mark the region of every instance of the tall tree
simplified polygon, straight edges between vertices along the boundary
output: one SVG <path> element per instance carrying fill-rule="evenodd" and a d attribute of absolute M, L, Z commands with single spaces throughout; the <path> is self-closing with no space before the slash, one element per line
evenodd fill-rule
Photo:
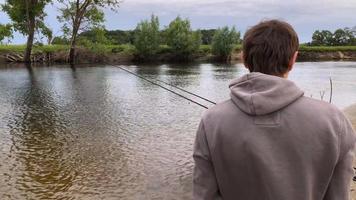
<path fill-rule="evenodd" d="M 27 41 L 25 53 L 24 58 L 24 62 L 31 63 L 31 54 L 36 30 L 40 30 L 46 27 L 43 22 L 45 15 L 44 9 L 47 4 L 51 2 L 51 0 L 6 0 L 2 6 L 2 10 L 8 14 L 12 22 L 14 29 L 18 31 L 24 35 L 27 35 Z"/>
<path fill-rule="evenodd" d="M 100 28 L 104 20 L 104 13 L 101 9 L 105 7 L 110 7 L 115 12 L 122 0 L 59 0 L 59 2 L 63 4 L 63 7 L 59 9 L 62 15 L 58 16 L 59 21 L 63 23 L 63 30 L 65 34 L 70 35 L 71 40 L 70 44 L 69 61 L 71 64 L 75 63 L 75 53 L 77 38 L 80 32 L 94 28 Z"/>
<path fill-rule="evenodd" d="M 135 46 L 139 57 L 141 59 L 152 59 L 153 55 L 156 54 L 159 48 L 160 42 L 159 20 L 157 16 L 152 15 L 151 17 L 151 21 L 146 20 L 142 21 L 137 25 L 134 43 Z"/>
<path fill-rule="evenodd" d="M 217 55 L 220 60 L 225 62 L 230 61 L 231 57 L 231 54 L 234 48 L 234 46 L 240 42 L 240 32 L 236 31 L 235 27 L 231 28 L 231 30 L 230 31 L 229 27 L 225 26 L 226 27 L 220 28 L 218 29 L 214 35 L 212 43 L 212 49 L 214 54 Z"/>
<path fill-rule="evenodd" d="M 177 58 L 182 59 L 184 60 L 189 58 L 190 55 L 194 53 L 198 50 L 201 43 L 201 35 L 200 31 L 192 31 L 190 23 L 191 22 L 187 19 L 183 19 L 178 16 L 177 18 L 170 23 L 165 32 L 168 46 L 177 54 Z"/>

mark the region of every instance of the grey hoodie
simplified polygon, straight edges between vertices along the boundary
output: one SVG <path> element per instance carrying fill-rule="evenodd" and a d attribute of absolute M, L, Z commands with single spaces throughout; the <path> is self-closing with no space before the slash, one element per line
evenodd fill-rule
<path fill-rule="evenodd" d="M 195 161 L 193 191 L 194 200 L 208 200 L 212 199 L 237 200 L 344 200 L 349 199 L 350 184 L 353 173 L 352 162 L 355 143 L 355 134 L 349 122 L 339 110 L 331 104 L 302 96 L 303 92 L 292 82 L 286 79 L 259 73 L 251 73 L 233 81 L 230 85 L 231 93 L 231 99 L 217 105 L 206 112 L 201 121 L 196 138 L 193 157 Z"/>

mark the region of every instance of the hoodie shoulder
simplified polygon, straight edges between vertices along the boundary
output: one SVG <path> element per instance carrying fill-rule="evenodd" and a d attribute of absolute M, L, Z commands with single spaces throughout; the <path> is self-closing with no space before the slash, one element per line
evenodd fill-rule
<path fill-rule="evenodd" d="M 205 111 L 202 118 L 204 122 L 205 121 L 210 123 L 212 122 L 216 122 L 222 119 L 232 117 L 239 113 L 243 113 L 233 102 L 231 99 L 229 99 L 219 103 Z"/>
<path fill-rule="evenodd" d="M 328 102 L 312 98 L 304 96 L 295 102 L 295 106 L 303 106 L 299 109 L 304 110 L 317 114 L 328 115 L 329 117 L 334 116 L 343 116 L 343 114 L 341 110 L 334 105 Z"/>

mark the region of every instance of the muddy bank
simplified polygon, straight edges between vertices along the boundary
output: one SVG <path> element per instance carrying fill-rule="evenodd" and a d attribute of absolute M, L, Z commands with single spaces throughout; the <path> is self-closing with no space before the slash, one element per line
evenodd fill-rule
<path fill-rule="evenodd" d="M 78 49 L 76 53 L 76 63 L 104 63 L 106 62 L 120 64 L 136 63 L 141 61 L 135 59 L 134 54 L 124 53 L 116 53 L 108 52 L 110 53 L 95 52 L 85 49 Z M 324 61 L 347 60 L 356 60 L 356 51 L 327 51 L 323 52 L 317 51 L 300 51 L 299 54 L 298 61 Z M 33 63 L 67 63 L 68 57 L 68 52 L 64 51 L 59 51 L 57 52 L 33 53 L 32 58 Z M 0 52 L 0 63 L 6 63 L 13 62 L 11 63 L 21 62 L 23 58 L 23 53 L 9 52 Z M 200 53 L 191 56 L 190 61 L 207 62 L 213 62 L 217 60 L 215 56 L 210 53 Z M 158 54 L 152 61 L 161 62 L 179 61 L 175 55 L 170 53 Z M 231 62 L 237 62 L 241 61 L 241 51 L 235 51 L 231 56 Z"/>
<path fill-rule="evenodd" d="M 356 60 L 356 51 L 327 51 L 323 52 L 313 51 L 299 51 L 298 60 L 301 61 L 319 61 L 338 60 Z"/>
<path fill-rule="evenodd" d="M 95 52 L 85 49 L 78 49 L 76 53 L 76 62 L 79 63 L 107 63 L 105 62 L 114 63 L 125 64 L 130 63 L 134 60 L 134 56 L 129 54 L 118 52 L 120 53 L 101 53 Z M 68 51 L 58 51 L 56 52 L 38 52 L 32 54 L 31 59 L 33 63 L 68 63 Z M 11 52 L 0 52 L 0 63 L 17 63 L 22 62 L 23 58 L 23 53 Z"/>

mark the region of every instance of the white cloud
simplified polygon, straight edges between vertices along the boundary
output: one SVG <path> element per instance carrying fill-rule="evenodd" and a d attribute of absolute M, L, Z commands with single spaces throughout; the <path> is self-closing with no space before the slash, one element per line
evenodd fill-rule
<path fill-rule="evenodd" d="M 302 41 L 306 41 L 310 40 L 312 32 L 316 29 L 334 29 L 347 26 L 351 27 L 356 25 L 356 0 L 124 0 L 117 14 L 105 9 L 106 16 L 106 27 L 110 29 L 133 29 L 140 20 L 148 18 L 153 13 L 159 16 L 162 24 L 167 25 L 175 16 L 179 15 L 189 18 L 194 28 L 214 28 L 226 25 L 234 25 L 240 30 L 244 31 L 248 27 L 255 24 L 261 20 L 266 18 L 270 19 L 275 18 L 287 20 L 296 28 L 301 37 Z M 60 25 L 55 18 L 57 14 L 55 5 L 47 6 L 48 15 L 47 20 L 56 33 L 60 34 Z M 0 23 L 5 23 L 7 20 L 5 13 L 0 13 Z M 1 3 L 5 0 L 0 0 Z"/>

